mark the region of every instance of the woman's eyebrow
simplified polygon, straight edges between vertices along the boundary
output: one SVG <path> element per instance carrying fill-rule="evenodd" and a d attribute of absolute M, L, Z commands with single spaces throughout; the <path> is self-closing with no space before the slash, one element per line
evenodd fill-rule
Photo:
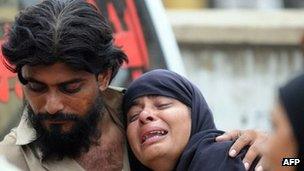
<path fill-rule="evenodd" d="M 138 99 L 137 99 L 133 101 L 130 106 L 131 106 L 131 107 L 140 105 L 140 103 Z"/>

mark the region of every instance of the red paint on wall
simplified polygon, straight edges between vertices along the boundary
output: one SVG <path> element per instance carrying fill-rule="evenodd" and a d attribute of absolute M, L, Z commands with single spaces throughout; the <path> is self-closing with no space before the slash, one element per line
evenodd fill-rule
<path fill-rule="evenodd" d="M 17 75 L 13 73 L 6 68 L 3 63 L 2 60 L 4 60 L 4 58 L 2 54 L 2 52 L 0 49 L 0 60 L 1 58 L 0 67 L 0 102 L 5 103 L 7 103 L 9 100 L 9 90 L 10 92 L 9 84 L 9 80 L 15 78 L 16 76 Z M 22 89 L 20 84 L 17 80 L 14 87 L 14 90 L 18 98 L 19 97 L 21 100 L 22 96 Z M 3 40 L 0 40 L 0 46 L 3 42 Z"/>
<path fill-rule="evenodd" d="M 124 14 L 124 19 L 126 23 L 128 30 L 123 30 L 115 9 L 112 3 L 109 3 L 107 7 L 108 9 L 109 19 L 113 24 L 115 32 L 114 39 L 115 37 L 115 43 L 117 46 L 122 48 L 127 55 L 130 62 L 122 67 L 129 68 L 141 68 L 141 72 L 136 71 L 136 73 L 131 73 L 133 79 L 134 79 L 141 75 L 142 72 L 147 69 L 149 65 L 148 54 L 146 44 L 140 23 L 139 18 L 137 14 L 136 8 L 133 0 L 126 0 L 127 7 Z"/>

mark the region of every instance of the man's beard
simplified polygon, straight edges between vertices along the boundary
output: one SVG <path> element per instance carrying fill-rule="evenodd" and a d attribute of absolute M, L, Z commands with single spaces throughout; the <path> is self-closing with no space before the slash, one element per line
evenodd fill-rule
<path fill-rule="evenodd" d="M 61 113 L 51 114 L 45 113 L 41 113 L 35 114 L 32 108 L 28 104 L 28 118 L 37 133 L 37 138 L 34 142 L 34 145 L 40 149 L 42 153 L 42 159 L 45 160 L 53 159 L 56 160 L 61 160 L 65 157 L 74 158 L 80 157 L 81 154 L 88 152 L 89 148 L 93 145 L 98 145 L 98 141 L 101 135 L 101 131 L 98 127 L 98 124 L 102 117 L 102 112 L 104 108 L 104 104 L 100 95 L 99 95 L 93 104 L 89 109 L 87 113 L 82 117 L 75 114 Z M 65 121 L 74 122 L 72 126 L 69 131 L 63 132 L 63 126 L 58 124 L 50 125 L 48 129 L 44 126 L 42 124 L 43 121 Z"/>

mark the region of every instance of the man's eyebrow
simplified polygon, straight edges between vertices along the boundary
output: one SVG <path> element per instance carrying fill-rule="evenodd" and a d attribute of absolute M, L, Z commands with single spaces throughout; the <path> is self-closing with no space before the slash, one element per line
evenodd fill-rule
<path fill-rule="evenodd" d="M 81 82 L 86 80 L 81 78 L 76 78 L 74 79 L 73 79 L 59 83 L 60 85 L 71 84 Z"/>
<path fill-rule="evenodd" d="M 62 82 L 58 83 L 58 85 L 64 85 L 69 84 L 81 82 L 86 80 L 85 79 L 79 78 L 76 78 Z M 29 82 L 37 83 L 42 84 L 46 84 L 44 83 L 43 82 L 31 77 L 26 77 L 28 78 L 24 78 Z"/>
<path fill-rule="evenodd" d="M 44 83 L 40 81 L 35 79 L 35 78 L 30 77 L 26 77 L 25 79 L 26 81 L 35 83 L 44 84 Z"/>

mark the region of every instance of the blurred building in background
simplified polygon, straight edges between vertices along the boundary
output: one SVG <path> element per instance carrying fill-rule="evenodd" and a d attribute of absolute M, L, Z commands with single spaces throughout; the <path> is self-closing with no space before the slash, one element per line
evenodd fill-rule
<path fill-rule="evenodd" d="M 269 115 L 276 98 L 276 93 L 278 86 L 283 84 L 286 80 L 303 71 L 304 67 L 304 62 L 301 43 L 303 39 L 304 27 L 304 1 L 300 0 L 201 0 L 185 1 L 163 0 L 166 7 L 169 20 L 172 26 L 180 48 L 188 77 L 199 86 L 206 98 L 214 114 L 217 126 L 222 129 L 251 128 L 267 130 L 270 126 L 269 119 Z"/>
<path fill-rule="evenodd" d="M 266 10 L 273 9 L 296 8 L 303 8 L 304 6 L 304 1 L 302 0 L 186 0 L 188 1 L 182 0 L 162 0 L 166 8 L 171 9 L 199 9 L 210 8 L 231 9 L 268 9 Z"/>

